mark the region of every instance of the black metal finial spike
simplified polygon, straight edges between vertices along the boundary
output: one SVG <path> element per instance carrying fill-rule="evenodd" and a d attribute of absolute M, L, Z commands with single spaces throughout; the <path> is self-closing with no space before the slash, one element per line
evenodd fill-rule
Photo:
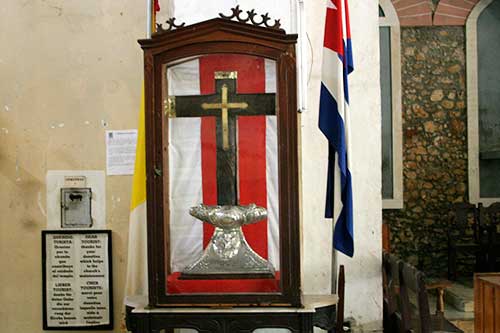
<path fill-rule="evenodd" d="M 222 18 L 229 19 L 236 18 L 234 17 L 238 18 L 242 11 L 239 7 L 239 5 L 235 6 L 237 7 L 231 8 L 232 14 L 228 16 L 225 15 L 221 13 L 219 13 L 219 16 Z"/>
<path fill-rule="evenodd" d="M 247 11 L 246 10 L 247 16 L 246 18 L 241 16 L 242 11 L 238 4 L 235 8 L 231 8 L 232 14 L 230 15 L 225 15 L 219 12 L 219 16 L 224 19 L 230 20 L 235 19 L 242 23 L 246 23 L 249 21 L 256 26 L 262 26 L 273 29 L 277 30 L 281 30 L 280 27 L 281 27 L 280 20 L 274 20 L 275 22 L 273 26 L 268 23 L 271 19 L 268 12 L 260 16 L 262 18 L 260 22 L 254 18 L 258 15 L 254 9 Z"/>
<path fill-rule="evenodd" d="M 173 30 L 175 28 L 180 28 L 185 26 L 185 24 L 184 22 L 180 24 L 176 24 L 175 22 L 176 18 L 174 17 L 170 18 L 165 22 L 169 24 L 169 30 Z"/>
<path fill-rule="evenodd" d="M 156 33 L 162 33 L 171 31 L 175 29 L 180 28 L 185 26 L 185 23 L 178 24 L 175 22 L 177 18 L 173 17 L 171 18 L 170 18 L 165 22 L 167 25 L 166 29 L 165 27 L 164 29 L 163 24 L 156 23 Z"/>

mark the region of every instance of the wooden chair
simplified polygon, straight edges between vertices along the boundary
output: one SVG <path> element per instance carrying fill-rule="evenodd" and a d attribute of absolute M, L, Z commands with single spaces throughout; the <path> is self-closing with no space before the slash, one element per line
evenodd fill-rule
<path fill-rule="evenodd" d="M 430 315 L 429 305 L 424 273 L 418 270 L 414 267 L 406 263 L 399 261 L 399 268 L 400 293 L 401 307 L 401 315 L 398 319 L 398 326 L 401 333 L 418 332 L 422 333 L 441 332 L 463 332 L 442 316 L 438 314 Z"/>
<path fill-rule="evenodd" d="M 479 270 L 477 271 L 494 272 L 500 271 L 500 264 L 498 261 L 500 258 L 500 235 L 498 229 L 500 225 L 500 203 L 494 203 L 489 206 L 485 207 L 480 204 L 479 209 L 479 219 L 481 223 L 481 228 L 483 237 L 482 242 L 485 254 L 485 269 Z"/>
<path fill-rule="evenodd" d="M 453 205 L 448 227 L 448 280 L 457 280 L 457 275 L 458 265 L 471 265 L 471 260 L 474 261 L 474 271 L 480 271 L 484 269 L 485 255 L 485 248 L 482 235 L 483 231 L 481 224 L 481 220 L 479 217 L 479 212 L 475 205 L 467 203 L 457 203 Z"/>
<path fill-rule="evenodd" d="M 400 315 L 399 292 L 399 274 L 398 269 L 400 260 L 395 256 L 384 251 L 383 254 L 383 270 L 382 268 L 383 276 L 383 325 L 385 333 L 396 333 L 401 331 L 397 326 L 397 323 L 400 322 L 400 317 L 398 320 L 398 312 Z"/>

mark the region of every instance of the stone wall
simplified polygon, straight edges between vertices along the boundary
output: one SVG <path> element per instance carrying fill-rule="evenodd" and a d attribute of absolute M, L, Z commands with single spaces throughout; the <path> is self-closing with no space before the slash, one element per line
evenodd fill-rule
<path fill-rule="evenodd" d="M 390 226 L 392 251 L 398 255 L 434 275 L 446 275 L 446 231 L 451 203 L 467 201 L 467 125 L 465 86 L 465 34 L 464 27 L 435 27 L 405 27 L 401 29 L 403 118 L 403 140 L 404 208 L 400 210 L 383 210 L 383 220 Z"/>

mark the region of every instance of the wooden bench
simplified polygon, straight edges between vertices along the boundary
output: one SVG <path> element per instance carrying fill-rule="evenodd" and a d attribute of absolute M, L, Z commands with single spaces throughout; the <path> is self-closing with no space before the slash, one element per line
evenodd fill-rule
<path fill-rule="evenodd" d="M 440 332 L 463 332 L 458 328 L 446 319 L 442 313 L 430 314 L 428 297 L 424 273 L 407 263 L 399 262 L 400 297 L 401 303 L 401 322 L 397 324 L 402 330 L 399 332 L 419 332 L 423 333 Z M 415 305 L 410 301 L 414 299 Z"/>
<path fill-rule="evenodd" d="M 500 235 L 499 231 L 500 223 L 500 203 L 496 202 L 485 208 L 480 203 L 479 208 L 479 218 L 481 225 L 484 250 L 486 256 L 485 261 L 485 269 L 477 271 L 496 272 L 500 271 Z"/>
<path fill-rule="evenodd" d="M 383 254 L 383 263 L 384 319 L 384 332 L 388 333 L 427 332 L 441 331 L 450 332 L 463 332 L 444 318 L 444 289 L 448 287 L 452 282 L 445 280 L 426 283 L 424 274 L 409 264 L 405 263 L 395 256 L 385 252 Z M 428 302 L 427 291 L 435 289 L 437 292 L 437 296 L 436 313 L 431 315 Z"/>
<path fill-rule="evenodd" d="M 395 333 L 401 330 L 396 326 L 399 321 L 396 317 L 398 316 L 399 302 L 399 274 L 398 270 L 400 260 L 395 256 L 384 251 L 383 254 L 383 270 L 382 268 L 383 276 L 383 322 L 384 332 L 389 333 Z"/>
<path fill-rule="evenodd" d="M 448 279 L 452 280 L 456 280 L 458 275 L 458 265 L 471 265 L 470 260 L 474 261 L 474 272 L 491 272 L 500 271 L 500 233 L 499 229 L 500 225 L 500 203 L 494 203 L 487 207 L 480 204 L 476 207 L 475 205 L 467 203 L 458 203 L 453 205 L 452 212 L 448 229 Z"/>
<path fill-rule="evenodd" d="M 466 266 L 470 265 L 470 261 L 474 260 L 474 271 L 482 270 L 484 265 L 485 249 L 482 239 L 482 232 L 481 221 L 479 218 L 479 210 L 475 205 L 467 203 L 457 203 L 452 205 L 452 210 L 450 216 L 447 233 L 448 239 L 448 280 L 456 280 L 458 276 L 458 265 Z"/>

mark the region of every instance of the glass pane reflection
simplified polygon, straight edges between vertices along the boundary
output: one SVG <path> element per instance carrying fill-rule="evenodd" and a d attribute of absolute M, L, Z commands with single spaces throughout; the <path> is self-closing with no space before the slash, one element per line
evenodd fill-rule
<path fill-rule="evenodd" d="M 169 206 L 170 212 L 168 229 L 169 239 L 167 246 L 169 251 L 167 293 L 177 294 L 181 293 L 274 292 L 280 290 L 278 176 L 276 102 L 276 62 L 267 59 L 239 54 L 216 54 L 187 59 L 168 65 L 165 77 L 167 90 L 164 97 L 166 112 L 168 116 Z"/>

